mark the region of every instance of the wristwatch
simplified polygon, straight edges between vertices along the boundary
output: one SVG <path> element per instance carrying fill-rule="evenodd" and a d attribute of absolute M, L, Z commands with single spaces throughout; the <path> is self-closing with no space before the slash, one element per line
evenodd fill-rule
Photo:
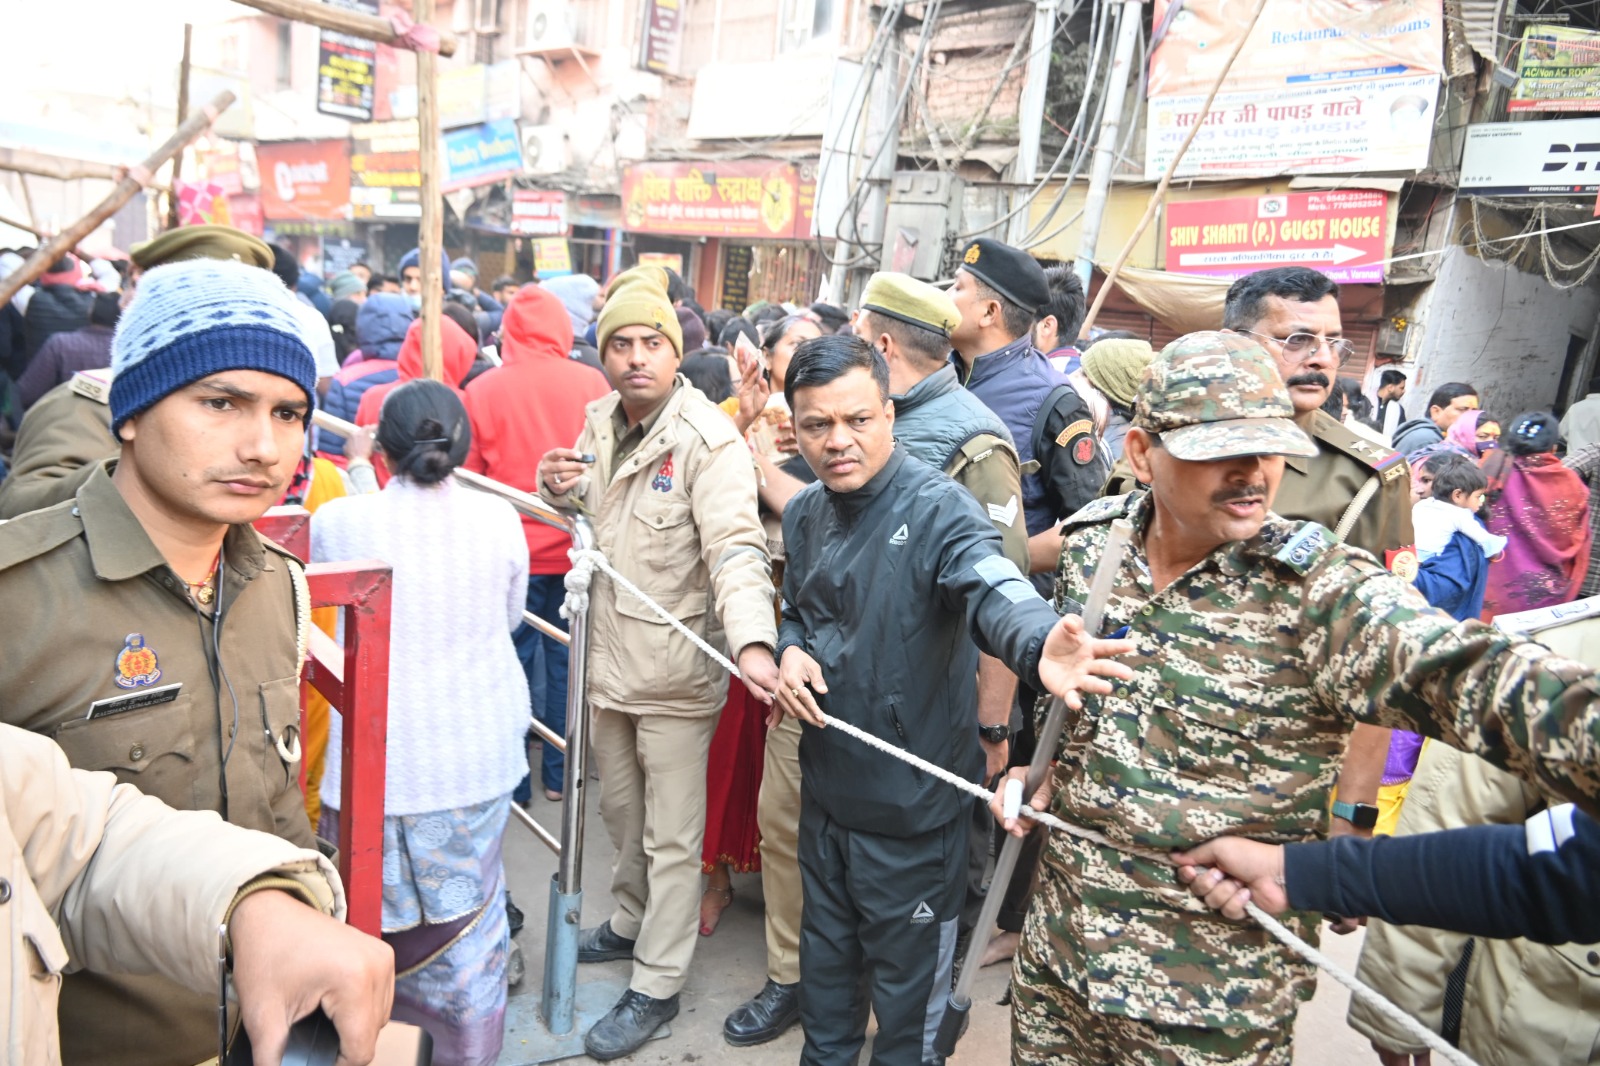
<path fill-rule="evenodd" d="M 978 725 L 978 733 L 981 739 L 992 744 L 996 744 L 1008 741 L 1010 737 L 1009 725 L 1003 724 L 996 725 Z"/>
<path fill-rule="evenodd" d="M 1362 803 L 1354 803 L 1339 801 L 1332 804 L 1332 815 L 1347 821 L 1359 829 L 1371 829 L 1376 826 L 1379 815 L 1379 808 L 1374 805 Z"/>

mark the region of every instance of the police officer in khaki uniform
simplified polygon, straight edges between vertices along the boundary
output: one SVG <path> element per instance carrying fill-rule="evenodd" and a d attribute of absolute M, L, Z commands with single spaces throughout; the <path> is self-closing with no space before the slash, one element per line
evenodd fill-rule
<path fill-rule="evenodd" d="M 878 272 L 869 281 L 853 324 L 856 334 L 878 347 L 889 367 L 891 399 L 895 410 L 895 439 L 910 454 L 950 476 L 973 495 L 1001 535 L 1006 556 L 1023 571 L 1027 564 L 1027 540 L 1021 497 L 1021 465 L 1010 432 L 1003 421 L 960 384 L 955 367 L 947 361 L 951 333 L 961 317 L 948 293 L 902 273 Z M 757 995 L 733 1011 L 724 1023 L 725 1038 L 737 1047 L 773 1040 L 798 1019 L 799 943 L 802 898 L 797 853 L 800 789 L 799 747 L 801 730 L 798 720 L 787 717 L 769 731 L 758 807 L 767 944 L 767 983 Z M 981 739 L 993 775 L 1005 768 L 1014 677 L 1000 661 L 984 655 L 979 666 Z M 776 479 L 789 479 L 797 492 L 802 482 L 767 466 L 768 492 Z"/>
<path fill-rule="evenodd" d="M 1417 569 L 1411 518 L 1409 466 L 1400 454 L 1358 436 L 1321 410 L 1340 367 L 1354 352 L 1343 336 L 1337 285 L 1323 273 L 1304 267 L 1284 267 L 1260 271 L 1236 280 L 1228 290 L 1224 311 L 1224 331 L 1250 335 L 1273 356 L 1295 407 L 1295 421 L 1318 444 L 1318 454 L 1311 458 L 1288 458 L 1273 510 L 1282 517 L 1315 522 L 1336 533 L 1344 542 L 1368 551 L 1394 572 L 1410 581 Z M 1366 724 L 1356 724 L 1341 772 L 1331 832 L 1369 834 L 1378 817 L 1377 800 L 1391 731 Z M 1102 495 L 1122 495 L 1138 485 L 1125 461 L 1118 464 Z M 1041 553 L 1035 543 L 1034 561 L 1059 554 L 1059 537 L 1052 533 L 1034 540 L 1051 544 Z"/>
<path fill-rule="evenodd" d="M 116 333 L 109 410 L 121 457 L 95 464 L 74 498 L 0 525 L 0 600 L 10 614 L 0 672 L 4 721 L 54 737 L 77 768 L 106 771 L 177 808 L 216 811 L 233 824 L 273 833 L 301 848 L 315 845 L 299 792 L 298 675 L 309 604 L 296 561 L 249 526 L 277 501 L 299 457 L 315 384 L 315 368 L 281 284 L 268 272 L 240 264 L 198 260 L 151 270 Z M 197 996 L 162 978 L 113 979 L 79 972 L 65 978 L 60 1011 L 65 1063 L 192 1066 L 216 1049 L 215 996 Z"/>
<path fill-rule="evenodd" d="M 7 519 L 70 499 L 89 477 L 94 464 L 117 455 L 117 442 L 110 432 L 109 393 L 101 374 L 80 373 L 46 393 L 25 415 L 14 447 L 10 473 L 0 484 L 0 519 Z M 136 270 L 125 284 L 124 307 L 131 303 L 140 273 L 168 263 L 200 258 L 238 261 L 270 271 L 273 261 L 270 248 L 256 237 L 225 225 L 199 225 L 178 228 L 132 247 L 129 254 Z"/>

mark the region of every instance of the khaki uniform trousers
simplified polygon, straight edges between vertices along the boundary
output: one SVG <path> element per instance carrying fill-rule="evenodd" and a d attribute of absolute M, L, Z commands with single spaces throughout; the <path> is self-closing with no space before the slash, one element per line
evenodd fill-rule
<path fill-rule="evenodd" d="M 609 921 L 615 934 L 636 941 L 631 989 L 656 999 L 670 998 L 682 989 L 697 940 L 701 886 L 701 856 L 706 818 L 706 777 L 710 744 L 719 714 L 690 717 L 677 714 L 636 714 L 593 708 L 592 747 L 601 783 L 600 813 L 616 853 L 611 888 L 617 907 Z"/>
<path fill-rule="evenodd" d="M 758 800 L 758 811 L 767 951 L 767 977 L 778 984 L 793 985 L 800 981 L 799 946 L 803 896 L 798 858 L 798 834 L 801 802 L 800 739 L 803 726 L 799 720 L 787 715 L 767 735 L 763 774 Z"/>

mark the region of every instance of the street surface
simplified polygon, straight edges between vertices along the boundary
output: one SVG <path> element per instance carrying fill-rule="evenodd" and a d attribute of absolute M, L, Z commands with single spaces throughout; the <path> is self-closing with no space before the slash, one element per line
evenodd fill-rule
<path fill-rule="evenodd" d="M 803 1039 L 798 1026 L 776 1041 L 754 1048 L 736 1049 L 723 1042 L 720 1028 L 727 1014 L 760 988 L 766 977 L 760 877 L 734 875 L 735 897 L 712 938 L 700 938 L 693 966 L 670 1037 L 653 1041 L 622 1063 L 649 1066 L 698 1063 L 734 1066 L 791 1066 L 798 1061 Z M 544 930 L 555 857 L 515 820 L 507 827 L 505 851 L 508 881 L 518 905 L 526 912 L 526 924 L 518 940 L 525 954 L 528 975 L 520 987 L 512 990 L 514 1012 L 520 996 L 537 997 L 542 979 Z M 1365 1042 L 1343 1022 L 1350 995 L 1329 978 L 1321 979 L 1314 999 L 1299 1012 L 1294 1066 L 1369 1066 L 1377 1061 Z M 1005 990 L 1009 968 L 997 965 L 981 971 L 974 989 L 972 1023 L 951 1066 L 1003 1066 L 1007 1061 L 1009 1010 L 997 1004 Z M 583 924 L 587 927 L 608 918 L 612 901 L 608 891 L 612 849 L 597 811 L 598 783 L 592 782 L 585 836 Z M 1347 969 L 1354 970 L 1363 933 L 1344 937 L 1324 934 L 1322 949 Z M 579 967 L 579 985 L 602 980 L 620 987 L 628 980 L 629 964 L 618 962 Z M 551 831 L 559 830 L 559 805 L 545 801 L 537 788 L 532 814 Z M 520 1042 L 508 1041 L 501 1066 L 536 1061 L 519 1055 Z"/>

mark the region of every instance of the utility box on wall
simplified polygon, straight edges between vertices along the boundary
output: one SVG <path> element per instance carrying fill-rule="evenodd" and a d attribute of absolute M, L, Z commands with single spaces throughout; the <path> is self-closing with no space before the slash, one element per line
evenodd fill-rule
<path fill-rule="evenodd" d="M 888 205 L 881 265 L 882 269 L 900 271 L 931 282 L 939 277 L 947 241 L 959 230 L 965 186 L 964 180 L 953 174 L 937 171 L 901 171 L 893 175 Z"/>

